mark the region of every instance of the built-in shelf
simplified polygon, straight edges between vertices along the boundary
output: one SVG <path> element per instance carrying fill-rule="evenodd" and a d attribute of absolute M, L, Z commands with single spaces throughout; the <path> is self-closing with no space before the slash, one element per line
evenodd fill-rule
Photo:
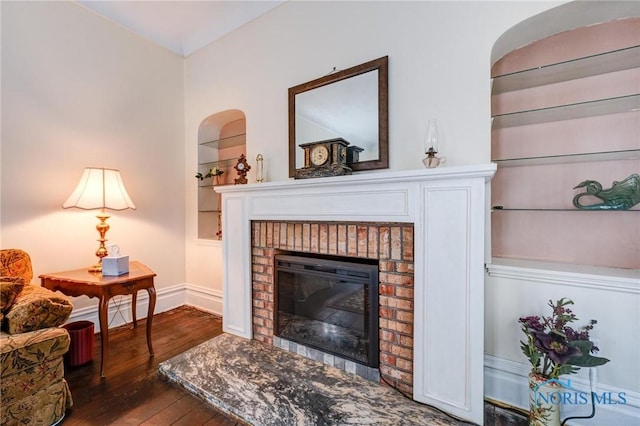
<path fill-rule="evenodd" d="M 235 157 L 237 158 L 232 158 L 219 160 L 208 162 L 200 163 L 199 166 L 205 166 L 209 168 L 218 167 L 223 166 L 221 167 L 225 167 L 233 165 L 239 160 L 239 157 Z"/>
<path fill-rule="evenodd" d="M 246 121 L 243 114 L 239 111 L 228 110 L 211 115 L 203 122 L 204 126 L 198 140 L 197 150 L 198 154 L 198 163 L 197 170 L 203 176 L 207 175 L 214 168 L 217 172 L 217 176 L 205 178 L 198 183 L 198 239 L 215 239 L 219 240 L 222 238 L 221 227 L 222 210 L 221 197 L 215 190 L 219 187 L 232 184 L 235 173 L 234 167 L 238 162 L 240 156 L 246 154 Z"/>
<path fill-rule="evenodd" d="M 496 162 L 501 167 L 529 166 L 536 165 L 563 164 L 602 161 L 625 160 L 635 160 L 640 159 L 640 149 L 635 149 L 631 150 L 624 150 L 605 152 L 581 153 L 577 153 L 557 155 L 542 156 L 504 159 L 497 159 L 491 160 Z"/>
<path fill-rule="evenodd" d="M 637 171 L 640 158 L 637 120 L 640 116 L 640 86 L 632 83 L 640 66 L 640 43 L 624 44 L 577 58 L 575 53 L 583 51 L 587 38 L 570 31 L 550 39 L 539 40 L 504 56 L 511 70 L 520 70 L 507 73 L 494 72 L 492 83 L 492 128 L 493 160 L 498 168 L 492 191 L 492 251 L 494 256 L 522 260 L 557 259 L 571 271 L 577 265 L 595 265 L 638 268 L 637 234 L 640 205 L 627 210 L 591 210 L 574 207 L 572 198 L 588 189 L 570 190 L 575 184 L 592 178 L 602 182 L 614 182 Z M 586 34 L 601 34 L 597 26 L 581 29 Z M 593 196 L 588 203 L 594 205 L 602 202 Z M 546 268 L 541 264 L 530 264 L 531 269 Z M 621 25 L 619 32 L 624 33 L 628 27 Z M 557 58 L 542 62 L 549 55 Z"/>
<path fill-rule="evenodd" d="M 547 65 L 512 73 L 496 76 L 493 81 L 493 94 L 498 94 L 572 80 L 640 67 L 640 46 L 634 46 L 613 51 Z"/>
<path fill-rule="evenodd" d="M 513 275 L 517 274 L 522 276 L 546 274 L 548 279 L 551 274 L 559 280 L 568 280 L 575 283 L 575 278 L 580 277 L 593 279 L 595 285 L 599 287 L 606 286 L 611 286 L 610 282 L 614 283 L 618 285 L 621 283 L 626 285 L 635 292 L 638 291 L 640 276 L 640 270 L 627 268 L 616 268 L 599 266 L 567 264 L 534 260 L 529 260 L 495 257 L 486 266 L 490 276 L 498 276 Z"/>
<path fill-rule="evenodd" d="M 212 178 L 206 178 L 198 183 L 199 188 L 212 189 L 221 185 L 230 184 L 230 182 L 226 181 L 227 174 L 233 171 L 232 167 L 236 164 L 240 157 L 237 158 L 231 158 L 208 162 L 201 163 L 197 166 L 199 166 L 199 171 L 204 175 L 212 168 L 216 167 L 222 170 L 224 174 L 220 178 L 220 184 L 216 185 L 212 185 Z"/>
<path fill-rule="evenodd" d="M 223 149 L 236 146 L 244 145 L 246 142 L 246 133 L 241 133 L 243 134 L 239 134 L 211 141 L 208 141 L 200 143 L 201 146 L 204 146 L 217 149 Z"/>
<path fill-rule="evenodd" d="M 552 122 L 597 116 L 635 111 L 640 111 L 640 94 L 630 95 L 596 100 L 571 104 L 531 110 L 496 115 L 493 120 L 492 128 L 496 129 Z"/>
<path fill-rule="evenodd" d="M 199 188 L 205 188 L 212 189 L 217 188 L 220 186 L 230 185 L 229 183 L 225 183 L 219 184 L 214 185 L 210 183 L 205 183 L 207 184 L 201 184 L 200 183 Z M 210 182 L 210 179 L 206 179 L 205 181 L 209 180 Z"/>
<path fill-rule="evenodd" d="M 205 188 L 212 189 L 212 191 L 215 187 L 222 186 L 220 185 L 214 185 L 210 183 L 204 184 L 205 183 L 201 183 L 199 186 L 199 188 Z M 209 180 L 208 178 L 207 180 Z"/>
<path fill-rule="evenodd" d="M 593 213 L 596 212 L 600 214 L 604 212 L 636 212 L 636 213 L 640 212 L 640 209 L 616 210 L 588 210 L 573 208 L 507 208 L 503 206 L 497 205 L 491 206 L 491 211 L 494 212 L 523 211 L 521 212 L 556 212 L 560 211 L 565 212 L 589 212 Z"/>

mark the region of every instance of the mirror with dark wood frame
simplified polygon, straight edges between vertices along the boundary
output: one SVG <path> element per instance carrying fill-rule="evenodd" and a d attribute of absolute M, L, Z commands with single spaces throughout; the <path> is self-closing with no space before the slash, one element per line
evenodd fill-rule
<path fill-rule="evenodd" d="M 289 176 L 294 178 L 296 169 L 304 166 L 304 150 L 298 146 L 306 143 L 339 138 L 348 142 L 355 153 L 354 161 L 346 163 L 354 171 L 371 170 L 388 168 L 388 58 L 387 56 L 330 74 L 312 81 L 289 88 Z"/>

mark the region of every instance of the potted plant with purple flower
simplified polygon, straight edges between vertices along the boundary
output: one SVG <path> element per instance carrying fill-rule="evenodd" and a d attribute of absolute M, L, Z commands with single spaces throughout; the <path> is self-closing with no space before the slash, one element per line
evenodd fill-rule
<path fill-rule="evenodd" d="M 592 355 L 600 350 L 590 340 L 589 333 L 598 321 L 590 320 L 588 324 L 576 330 L 569 325 L 578 320 L 575 314 L 568 306 L 575 303 L 571 300 L 564 297 L 554 302 L 549 300 L 548 305 L 552 310 L 551 316 L 544 317 L 534 316 L 521 317 L 519 321 L 522 330 L 526 336 L 526 341 L 520 341 L 522 351 L 529 361 L 532 367 L 529 377 L 530 386 L 530 425 L 560 425 L 559 400 L 552 398 L 539 398 L 545 391 L 547 395 L 561 391 L 562 386 L 559 380 L 560 375 L 576 373 L 582 367 L 594 367 L 606 364 L 609 359 Z"/>

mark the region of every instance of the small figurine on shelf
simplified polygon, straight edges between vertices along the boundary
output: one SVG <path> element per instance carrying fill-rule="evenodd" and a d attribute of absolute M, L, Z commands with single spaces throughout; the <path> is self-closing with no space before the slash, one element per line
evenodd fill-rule
<path fill-rule="evenodd" d="M 194 176 L 201 181 L 202 181 L 206 178 L 213 177 L 213 185 L 219 185 L 219 178 L 224 172 L 223 170 L 218 167 L 215 167 L 210 169 L 207 173 L 203 175 L 200 171 Z"/>
<path fill-rule="evenodd" d="M 248 172 L 252 167 L 247 163 L 246 158 L 243 153 L 239 158 L 234 168 L 236 169 L 239 178 L 234 179 L 234 184 L 247 184 L 248 182 L 246 177 Z"/>
<path fill-rule="evenodd" d="M 576 208 L 586 210 L 627 210 L 640 202 L 640 175 L 636 174 L 632 174 L 622 181 L 614 181 L 611 188 L 603 189 L 601 184 L 594 180 L 587 180 L 582 182 L 572 189 L 586 188 L 586 192 L 578 193 L 573 199 L 573 204 Z M 600 199 L 601 203 L 586 205 L 580 203 L 580 199 L 585 196 Z"/>

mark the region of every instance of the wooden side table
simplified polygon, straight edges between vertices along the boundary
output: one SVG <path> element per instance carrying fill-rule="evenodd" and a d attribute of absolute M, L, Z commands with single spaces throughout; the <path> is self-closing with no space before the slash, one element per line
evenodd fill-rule
<path fill-rule="evenodd" d="M 87 268 L 69 271 L 40 275 L 41 285 L 53 291 L 58 290 L 68 296 L 76 297 L 84 295 L 91 298 L 95 297 L 99 298 L 99 319 L 101 334 L 101 358 L 100 377 L 104 378 L 104 370 L 108 355 L 108 307 L 110 298 L 117 295 L 132 295 L 132 310 L 133 326 L 137 327 L 136 311 L 137 291 L 146 290 L 149 296 L 149 301 L 146 332 L 148 349 L 151 357 L 154 355 L 151 338 L 152 319 L 156 301 L 156 294 L 154 284 L 154 278 L 156 274 L 143 264 L 137 261 L 130 261 L 130 273 L 118 276 L 103 276 L 99 273 L 89 272 Z"/>

